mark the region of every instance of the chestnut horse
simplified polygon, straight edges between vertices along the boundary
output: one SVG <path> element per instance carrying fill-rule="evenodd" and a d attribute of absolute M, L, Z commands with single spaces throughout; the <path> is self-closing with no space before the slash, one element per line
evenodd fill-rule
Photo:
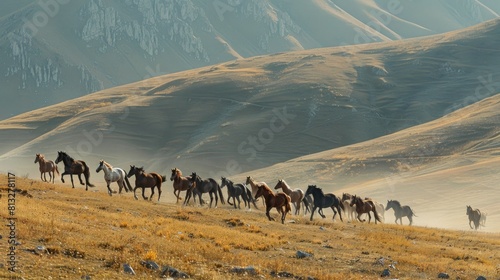
<path fill-rule="evenodd" d="M 355 205 L 356 206 L 357 218 L 359 221 L 363 222 L 366 220 L 361 220 L 361 215 L 365 213 L 368 214 L 369 219 L 368 223 L 370 223 L 371 219 L 370 211 L 371 212 L 373 212 L 375 221 L 375 225 L 377 222 L 382 222 L 377 212 L 376 207 L 373 201 L 371 200 L 365 200 L 361 199 L 361 197 L 354 195 L 353 194 L 350 205 L 351 207 Z"/>
<path fill-rule="evenodd" d="M 57 164 L 62 161 L 66 170 L 61 174 L 61 180 L 64 184 L 64 175 L 70 175 L 72 186 L 74 189 L 73 174 L 77 174 L 81 184 L 86 186 L 86 190 L 88 190 L 88 187 L 96 187 L 89 182 L 90 172 L 89 168 L 85 162 L 81 160 L 76 160 L 74 159 L 66 153 L 62 151 L 58 151 L 58 156 L 55 162 Z M 84 174 L 85 180 L 86 180 L 85 185 L 82 181 L 81 174 Z"/>
<path fill-rule="evenodd" d="M 276 185 L 274 189 L 279 189 L 281 188 L 283 192 L 290 196 L 292 204 L 294 204 L 295 208 L 295 215 L 297 215 L 300 213 L 300 209 L 302 201 L 304 197 L 304 191 L 299 188 L 293 189 L 293 191 L 284 180 L 280 179 Z"/>
<path fill-rule="evenodd" d="M 50 182 L 51 180 L 53 184 L 54 183 L 55 175 L 56 172 L 58 176 L 59 175 L 58 166 L 51 160 L 46 160 L 43 154 L 36 154 L 36 157 L 34 163 L 39 163 L 39 168 L 41 180 L 45 182 Z M 49 181 L 47 181 L 46 177 L 46 173 L 49 173 Z M 43 179 L 42 177 L 43 174 Z"/>
<path fill-rule="evenodd" d="M 170 180 L 174 182 L 173 183 L 174 192 L 173 192 L 177 199 L 176 204 L 179 200 L 183 200 L 180 196 L 180 192 L 183 191 L 188 191 L 185 196 L 191 195 L 191 190 L 194 185 L 192 181 L 191 183 L 190 177 L 183 177 L 182 174 L 181 170 L 177 168 L 173 168 L 175 169 L 171 169 L 171 175 Z"/>
<path fill-rule="evenodd" d="M 270 221 L 274 221 L 275 219 L 271 217 L 269 212 L 272 208 L 276 208 L 281 215 L 281 221 L 284 225 L 285 218 L 288 212 L 291 212 L 291 206 L 290 208 L 291 199 L 287 194 L 283 193 L 279 193 L 275 194 L 270 188 L 265 185 L 258 185 L 256 193 L 255 198 L 259 198 L 260 196 L 264 197 L 266 208 L 266 215 Z"/>
<path fill-rule="evenodd" d="M 154 172 L 148 173 L 145 172 L 143 167 L 136 167 L 131 164 L 127 177 L 129 178 L 135 175 L 136 178 L 135 183 L 135 188 L 133 189 L 134 193 L 134 197 L 137 201 L 136 190 L 138 187 L 142 188 L 142 196 L 146 201 L 147 199 L 144 193 L 146 188 L 151 188 L 152 192 L 149 198 L 151 201 L 154 194 L 154 188 L 157 187 L 158 191 L 158 201 L 160 200 L 161 194 L 161 188 L 162 182 L 166 182 L 166 176 L 162 176 L 159 174 Z"/>

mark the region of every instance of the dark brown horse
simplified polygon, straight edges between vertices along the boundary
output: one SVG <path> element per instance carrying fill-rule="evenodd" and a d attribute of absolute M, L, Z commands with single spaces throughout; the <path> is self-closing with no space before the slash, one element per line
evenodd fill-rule
<path fill-rule="evenodd" d="M 314 213 L 318 208 L 318 212 L 323 218 L 327 217 L 323 214 L 323 208 L 330 207 L 334 213 L 333 220 L 338 212 L 341 221 L 343 221 L 342 215 L 342 211 L 345 211 L 344 207 L 339 198 L 335 194 L 331 193 L 324 194 L 323 190 L 315 185 L 309 185 L 307 191 L 306 189 L 305 197 L 312 195 L 314 199 L 313 200 L 313 207 L 311 213 L 310 219 L 312 222 Z"/>
<path fill-rule="evenodd" d="M 260 196 L 264 197 L 266 208 L 266 215 L 270 221 L 275 219 L 271 217 L 269 212 L 272 208 L 276 208 L 281 215 L 281 222 L 284 223 L 287 213 L 292 211 L 290 205 L 291 201 L 290 197 L 284 193 L 279 193 L 275 194 L 270 188 L 264 185 L 261 185 L 257 187 L 255 198 L 259 198 Z"/>
<path fill-rule="evenodd" d="M 52 181 L 52 183 L 54 183 L 55 177 L 55 173 L 59 174 L 58 168 L 56 164 L 51 160 L 46 160 L 43 154 L 36 154 L 36 157 L 34 163 L 39 163 L 39 170 L 41 174 L 40 175 L 42 181 L 48 182 Z M 49 173 L 49 181 L 47 181 L 46 177 L 46 173 Z M 43 179 L 42 177 L 43 174 Z"/>
<path fill-rule="evenodd" d="M 221 188 L 220 186 L 213 178 L 203 179 L 198 175 L 194 171 L 191 175 L 191 181 L 195 182 L 194 188 L 198 191 L 196 193 L 199 197 L 200 205 L 204 204 L 203 203 L 202 196 L 203 193 L 209 193 L 210 198 L 210 202 L 209 207 L 211 208 L 213 201 L 215 195 L 215 207 L 217 207 L 219 196 L 222 204 L 226 204 L 225 203 Z"/>
<path fill-rule="evenodd" d="M 173 192 L 177 199 L 176 204 L 179 200 L 183 200 L 180 196 L 180 192 L 183 191 L 187 191 L 192 189 L 194 185 L 192 181 L 191 183 L 190 177 L 183 177 L 182 174 L 181 170 L 177 168 L 173 168 L 175 169 L 171 169 L 171 175 L 170 180 L 174 182 L 173 183 L 174 192 Z M 186 192 L 186 197 L 192 193 L 190 192 Z"/>
<path fill-rule="evenodd" d="M 161 194 L 161 188 L 162 182 L 166 182 L 166 176 L 162 176 L 156 172 L 146 173 L 143 167 L 136 167 L 131 165 L 129 171 L 127 175 L 128 178 L 135 175 L 136 179 L 135 182 L 135 186 L 133 190 L 134 192 L 134 197 L 137 201 L 136 191 L 137 188 L 142 188 L 142 196 L 146 201 L 147 199 L 144 193 L 146 188 L 151 188 L 152 192 L 149 198 L 151 201 L 154 194 L 154 188 L 157 187 L 158 191 L 158 201 L 160 200 Z"/>
<path fill-rule="evenodd" d="M 472 230 L 473 228 L 470 222 L 473 222 L 475 230 L 476 230 L 479 228 L 480 224 L 481 213 L 479 209 L 472 209 L 472 207 L 468 205 L 467 206 L 466 205 L 467 209 L 466 215 L 467 213 L 469 220 L 469 225 Z"/>
<path fill-rule="evenodd" d="M 370 211 L 374 213 L 375 223 L 380 222 L 382 222 L 377 212 L 376 207 L 373 201 L 371 200 L 365 200 L 361 199 L 361 197 L 354 195 L 353 194 L 350 205 L 351 207 L 355 205 L 356 206 L 357 218 L 360 222 L 364 222 L 366 220 L 361 220 L 361 215 L 365 213 L 368 215 L 369 219 L 368 223 L 370 223 L 371 219 Z"/>
<path fill-rule="evenodd" d="M 70 175 L 72 186 L 74 189 L 73 174 L 77 174 L 80 181 L 80 184 L 86 186 L 86 190 L 88 190 L 88 187 L 95 187 L 89 180 L 90 176 L 90 172 L 89 168 L 85 162 L 81 160 L 76 160 L 74 159 L 66 153 L 62 151 L 58 151 L 58 156 L 55 162 L 57 164 L 62 161 L 64 165 L 64 171 L 61 175 L 61 180 L 64 184 L 64 175 Z M 84 174 L 85 180 L 85 184 L 82 182 L 81 174 Z"/>

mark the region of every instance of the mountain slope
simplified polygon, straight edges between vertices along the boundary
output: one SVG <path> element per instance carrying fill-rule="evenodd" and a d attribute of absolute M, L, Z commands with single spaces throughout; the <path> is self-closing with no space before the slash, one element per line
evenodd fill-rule
<path fill-rule="evenodd" d="M 77 97 L 102 89 L 137 81 L 150 77 L 219 63 L 238 58 L 295 50 L 396 40 L 440 33 L 463 28 L 497 17 L 500 12 L 500 4 L 492 1 L 465 0 L 457 1 L 416 1 L 406 0 L 390 2 L 373 0 L 339 1 L 316 0 L 306 1 L 261 0 L 243 1 L 157 0 L 103 1 L 99 0 L 81 1 L 30 1 L 1 2 L 0 27 L 0 55 L 2 62 L 0 80 L 3 92 L 10 101 L 9 105 L 0 107 L 0 120 L 17 114 Z"/>
<path fill-rule="evenodd" d="M 66 150 L 76 158 L 83 158 L 96 163 L 101 157 L 116 165 L 145 165 L 147 169 L 165 172 L 176 165 L 187 172 L 197 170 L 207 176 L 231 175 L 285 161 L 297 157 L 369 140 L 436 119 L 448 113 L 497 93 L 500 57 L 498 53 L 500 21 L 494 20 L 462 31 L 418 39 L 358 46 L 317 49 L 249 58 L 222 64 L 158 77 L 103 91 L 17 116 L 0 122 L 0 136 L 3 141 L 0 151 L 0 170 L 23 167 L 31 175 L 38 173 L 35 165 L 25 166 L 36 153 L 45 153 L 51 159 L 57 150 Z"/>

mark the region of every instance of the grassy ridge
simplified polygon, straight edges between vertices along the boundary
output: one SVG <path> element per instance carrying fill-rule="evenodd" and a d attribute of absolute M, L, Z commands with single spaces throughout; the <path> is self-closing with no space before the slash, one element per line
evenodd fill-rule
<path fill-rule="evenodd" d="M 142 260 L 153 260 L 161 266 L 168 265 L 186 273 L 196 279 L 236 279 L 259 278 L 259 274 L 271 279 L 272 272 L 286 272 L 298 277 L 310 276 L 319 279 L 379 279 L 381 272 L 392 263 L 397 268 L 391 271 L 391 278 L 408 279 L 436 279 L 439 272 L 447 272 L 452 279 L 476 279 L 480 274 L 491 280 L 498 275 L 500 267 L 500 235 L 467 231 L 455 231 L 388 224 L 372 224 L 331 222 L 331 210 L 325 210 L 329 219 L 316 218 L 312 223 L 306 217 L 288 216 L 286 224 L 267 221 L 263 210 L 235 210 L 226 204 L 216 209 L 193 206 L 182 207 L 173 203 L 157 203 L 146 201 L 136 201 L 128 194 L 110 197 L 103 192 L 85 191 L 79 187 L 72 189 L 66 185 L 54 185 L 28 179 L 16 178 L 17 188 L 27 192 L 18 192 L 16 197 L 17 239 L 22 244 L 17 247 L 18 271 L 15 275 L 7 271 L 6 256 L 0 261 L 5 264 L 0 270 L 0 278 L 18 276 L 28 279 L 66 278 L 77 279 L 87 275 L 95 279 L 124 279 L 123 263 L 131 264 L 137 274 L 134 279 L 157 279 L 160 274 L 140 265 Z M 7 176 L 1 175 L 2 193 L 0 211 L 3 220 L 7 218 L 6 184 Z M 253 266 L 258 275 L 237 274 L 233 268 Z M 5 237 L 0 241 L 1 256 L 7 253 L 7 230 L 2 227 L 0 234 Z M 301 259 L 295 258 L 298 250 L 312 253 L 312 257 Z M 36 246 L 44 246 L 51 254 L 36 254 Z M 164 196 L 172 196 L 170 183 L 166 183 Z M 384 266 L 376 262 L 381 256 L 385 259 Z M 274 209 L 272 215 L 278 216 Z"/>

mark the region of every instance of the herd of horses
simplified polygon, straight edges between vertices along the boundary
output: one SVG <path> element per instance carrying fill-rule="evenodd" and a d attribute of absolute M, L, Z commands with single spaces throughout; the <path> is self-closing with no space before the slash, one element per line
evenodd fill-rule
<path fill-rule="evenodd" d="M 186 192 L 183 204 L 187 205 L 192 197 L 196 204 L 196 196 L 201 206 L 206 202 L 202 198 L 202 194 L 208 193 L 210 197 L 209 207 L 211 208 L 214 200 L 217 207 L 219 198 L 224 205 L 226 203 L 221 189 L 226 187 L 228 196 L 227 203 L 235 208 L 241 208 L 241 200 L 243 200 L 245 207 L 250 209 L 252 204 L 257 210 L 257 201 L 262 197 L 266 211 L 266 216 L 270 221 L 275 219 L 270 215 L 271 208 L 275 208 L 281 216 L 280 220 L 284 224 L 287 214 L 291 212 L 291 204 L 295 209 L 294 214 L 299 216 L 302 206 L 304 215 L 310 212 L 311 222 L 316 211 L 322 218 L 326 218 L 323 212 L 323 208 L 331 208 L 333 212 L 333 221 L 338 214 L 341 221 L 343 221 L 342 212 L 347 213 L 349 220 L 367 221 L 362 217 L 366 214 L 370 224 L 373 215 L 374 223 L 383 222 L 385 210 L 393 209 L 395 217 L 395 224 L 403 224 L 402 218 L 407 217 L 411 226 L 416 213 L 407 205 L 402 205 L 398 200 L 388 200 L 386 206 L 370 198 L 345 193 L 340 197 L 332 193 L 324 193 L 322 189 L 314 185 L 309 185 L 305 192 L 299 188 L 293 189 L 281 178 L 273 189 L 282 191 L 277 193 L 264 182 L 258 182 L 248 175 L 245 184 L 235 183 L 227 178 L 222 176 L 220 185 L 214 178 L 203 179 L 195 172 L 188 176 L 183 176 L 181 170 L 173 167 L 170 178 L 173 184 L 174 194 L 178 202 L 182 199 L 180 195 L 182 190 Z M 130 166 L 129 172 L 101 160 L 96 170 L 97 174 L 103 170 L 109 196 L 113 194 L 110 184 L 116 182 L 119 187 L 118 193 L 122 193 L 123 189 L 134 193 L 134 197 L 137 201 L 136 189 L 141 188 L 143 200 L 152 199 L 157 188 L 159 202 L 162 192 L 161 187 L 167 178 L 155 172 L 146 172 L 143 167 Z M 95 185 L 90 183 L 90 170 L 87 164 L 81 160 L 76 160 L 63 151 L 58 151 L 58 155 L 55 161 L 48 160 L 41 154 L 36 154 L 35 163 L 39 163 L 40 177 L 42 181 L 54 183 L 56 173 L 61 175 L 61 180 L 64 184 L 64 175 L 70 175 L 72 185 L 74 189 L 73 175 L 77 175 L 81 185 L 85 185 L 87 190 Z M 480 226 L 485 226 L 486 214 L 467 205 L 467 215 L 469 219 L 469 226 L 477 230 Z M 60 161 L 64 163 L 64 172 L 60 174 L 57 165 Z M 135 175 L 135 188 L 131 186 L 129 179 Z M 151 188 L 151 193 L 149 198 L 145 196 L 145 188 Z M 82 173 L 85 179 L 85 184 L 81 177 Z M 49 172 L 49 181 L 45 176 Z M 470 224 L 474 222 L 474 227 Z"/>

